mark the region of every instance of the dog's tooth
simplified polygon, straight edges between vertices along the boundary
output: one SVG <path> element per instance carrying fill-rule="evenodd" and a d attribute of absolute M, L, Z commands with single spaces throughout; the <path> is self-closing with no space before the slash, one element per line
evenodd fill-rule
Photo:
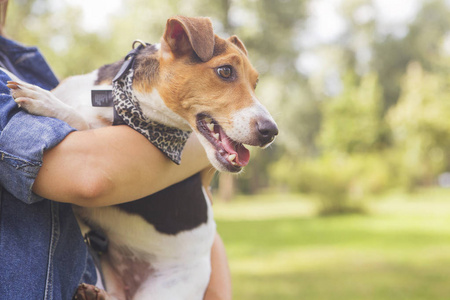
<path fill-rule="evenodd" d="M 233 162 L 234 162 L 235 158 L 236 158 L 236 154 L 230 154 L 228 157 L 228 161 Z"/>
<path fill-rule="evenodd" d="M 208 117 L 207 116 L 204 120 L 207 124 L 212 123 L 212 119 Z"/>
<path fill-rule="evenodd" d="M 214 138 L 218 140 L 219 140 L 220 135 L 218 134 L 220 133 L 217 133 L 213 134 Z"/>
<path fill-rule="evenodd" d="M 208 127 L 210 131 L 214 131 L 214 124 L 212 123 L 207 123 L 207 127 Z"/>

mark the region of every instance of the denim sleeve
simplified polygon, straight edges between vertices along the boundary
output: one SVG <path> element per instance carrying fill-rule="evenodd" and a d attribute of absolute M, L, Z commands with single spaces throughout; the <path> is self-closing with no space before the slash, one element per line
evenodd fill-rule
<path fill-rule="evenodd" d="M 6 81 L 10 79 L 4 72 L 0 71 L 0 185 L 17 198 L 26 203 L 33 203 L 43 199 L 32 192 L 32 186 L 36 176 L 42 164 L 42 160 L 44 151 L 53 147 L 63 140 L 67 134 L 74 130 L 66 123 L 57 119 L 31 115 L 25 112 L 17 106 L 10 94 L 9 90 L 6 86 Z"/>

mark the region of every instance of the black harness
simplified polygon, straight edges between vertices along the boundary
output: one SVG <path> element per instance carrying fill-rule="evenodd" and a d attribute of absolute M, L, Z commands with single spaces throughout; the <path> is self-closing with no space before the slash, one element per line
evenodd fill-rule
<path fill-rule="evenodd" d="M 114 118 L 113 119 L 113 125 L 124 125 L 125 123 L 119 115 L 116 110 L 114 106 L 114 98 L 112 89 L 106 89 L 102 90 L 91 90 L 91 102 L 93 107 L 113 107 Z M 151 44 L 143 42 L 139 40 L 135 40 L 132 45 L 132 50 L 125 56 L 124 61 L 120 69 L 113 79 L 113 83 L 114 82 L 122 78 L 128 72 L 130 68 L 134 67 L 135 59 L 138 53 L 144 48 L 151 45 Z M 137 48 L 135 44 L 139 44 Z"/>

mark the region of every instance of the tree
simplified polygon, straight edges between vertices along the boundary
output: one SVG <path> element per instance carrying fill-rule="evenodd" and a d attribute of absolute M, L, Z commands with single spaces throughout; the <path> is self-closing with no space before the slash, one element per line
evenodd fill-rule
<path fill-rule="evenodd" d="M 345 76 L 343 92 L 335 98 L 330 100 L 323 105 L 323 122 L 319 140 L 324 152 L 338 152 L 346 154 L 359 153 L 375 152 L 386 146 L 387 134 L 387 128 L 382 117 L 381 107 L 382 103 L 381 99 L 382 93 L 376 74 L 370 74 L 363 76 L 359 83 L 355 74 L 350 72 Z"/>
<path fill-rule="evenodd" d="M 418 61 L 426 71 L 441 71 L 448 72 L 449 68 L 449 63 L 443 64 L 442 57 L 442 44 L 448 36 L 448 28 L 450 28 L 450 10 L 448 5 L 442 0 L 434 0 L 432 1 L 423 1 L 423 4 L 413 22 L 407 26 L 406 35 L 398 37 L 391 34 L 386 37 L 380 36 L 377 38 L 373 48 L 374 52 L 373 58 L 371 64 L 371 69 L 375 72 L 379 74 L 380 82 L 383 88 L 384 111 L 387 111 L 390 107 L 396 103 L 399 98 L 401 89 L 402 79 L 410 62 Z"/>
<path fill-rule="evenodd" d="M 341 94 L 323 103 L 323 118 L 321 130 L 319 136 L 320 156 L 294 163 L 294 168 L 289 174 L 293 173 L 296 179 L 288 178 L 278 175 L 289 183 L 297 186 L 299 190 L 316 196 L 319 201 L 320 214 L 336 214 L 360 212 L 364 211 L 364 199 L 368 194 L 379 192 L 388 186 L 389 176 L 388 159 L 383 155 L 387 146 L 388 130 L 381 111 L 382 105 L 381 97 L 382 93 L 376 74 L 368 74 L 359 79 L 351 70 L 343 80 L 343 90 Z"/>
<path fill-rule="evenodd" d="M 449 116 L 450 112 L 450 86 L 448 82 L 448 77 L 430 73 L 424 70 L 418 62 L 414 62 L 409 65 L 401 87 L 401 95 L 397 104 L 389 111 L 388 120 L 392 130 L 397 154 L 403 171 L 408 178 L 407 183 L 411 189 L 417 185 L 429 185 L 435 183 L 437 176 L 450 167 L 450 138 L 449 134 L 450 122 Z"/>

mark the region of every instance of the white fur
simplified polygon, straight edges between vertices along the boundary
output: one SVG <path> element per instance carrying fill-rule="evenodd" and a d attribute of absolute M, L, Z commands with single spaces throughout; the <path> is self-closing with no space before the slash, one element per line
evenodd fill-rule
<path fill-rule="evenodd" d="M 253 105 L 234 112 L 231 118 L 231 124 L 233 124 L 232 128 L 227 130 L 227 135 L 234 140 L 238 141 L 242 143 L 247 144 L 254 145 L 253 140 L 257 130 L 256 126 L 252 126 L 256 120 L 260 120 L 262 119 L 272 121 L 274 124 L 275 122 L 272 117 L 265 107 L 254 97 L 253 100 Z M 265 148 L 271 144 L 264 145 Z"/>
<path fill-rule="evenodd" d="M 93 107 L 91 101 L 91 90 L 98 89 L 111 89 L 111 85 L 94 85 L 98 75 L 98 69 L 88 74 L 69 77 L 69 78 L 65 80 L 52 91 L 53 94 L 67 104 L 75 109 L 84 119 L 88 121 L 90 128 L 98 128 L 106 125 L 104 121 L 107 120 L 112 124 L 113 118 L 113 110 L 109 107 Z M 70 125 L 78 129 L 80 129 L 73 125 L 70 121 L 65 118 L 61 118 Z"/>
<path fill-rule="evenodd" d="M 184 130 L 190 130 L 189 123 L 183 118 L 174 112 L 165 105 L 164 101 L 161 97 L 156 89 L 154 89 L 151 94 L 143 94 L 134 90 L 133 92 L 136 97 L 139 101 L 142 111 L 149 119 L 160 123 L 169 126 L 178 128 Z"/>

